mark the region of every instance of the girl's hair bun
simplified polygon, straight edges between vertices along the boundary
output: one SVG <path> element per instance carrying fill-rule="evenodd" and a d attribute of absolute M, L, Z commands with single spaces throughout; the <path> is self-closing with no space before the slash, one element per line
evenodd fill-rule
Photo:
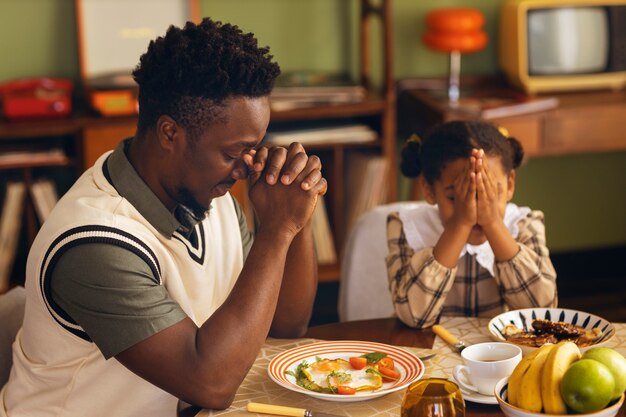
<path fill-rule="evenodd" d="M 404 145 L 401 152 L 401 160 L 400 169 L 403 175 L 407 177 L 417 177 L 420 175 L 422 167 L 420 158 L 421 154 L 421 140 L 415 133 L 408 138 Z"/>
<path fill-rule="evenodd" d="M 514 137 L 508 137 L 507 140 L 512 149 L 512 160 L 513 164 L 512 168 L 517 169 L 522 163 L 524 159 L 524 152 L 522 144 Z"/>

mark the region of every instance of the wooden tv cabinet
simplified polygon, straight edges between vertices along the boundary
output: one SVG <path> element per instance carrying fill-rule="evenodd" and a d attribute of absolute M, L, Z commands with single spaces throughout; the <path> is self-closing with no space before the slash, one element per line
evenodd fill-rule
<path fill-rule="evenodd" d="M 528 156 L 541 156 L 626 150 L 626 90 L 618 91 L 595 91 L 549 94 L 558 99 L 559 103 L 555 108 L 506 117 L 490 119 L 494 124 L 507 128 L 509 135 L 521 141 Z M 441 100 L 433 100 L 427 89 L 442 87 L 442 80 L 424 79 L 414 79 L 398 82 L 398 132 L 401 137 L 408 137 L 412 132 L 422 136 L 433 126 L 444 121 L 477 118 L 454 110 L 443 104 Z M 461 80 L 461 87 L 468 86 L 478 89 L 483 88 L 494 88 L 500 81 L 482 77 Z M 499 84 L 498 88 L 511 88 Z"/>

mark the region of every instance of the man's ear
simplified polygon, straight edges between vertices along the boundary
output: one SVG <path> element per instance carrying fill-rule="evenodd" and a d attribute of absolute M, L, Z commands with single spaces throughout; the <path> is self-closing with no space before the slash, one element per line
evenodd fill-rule
<path fill-rule="evenodd" d="M 156 131 L 159 144 L 163 149 L 172 151 L 177 143 L 178 135 L 181 133 L 178 125 L 174 119 L 167 115 L 163 115 L 158 118 L 156 125 Z"/>
<path fill-rule="evenodd" d="M 516 171 L 512 170 L 508 176 L 507 179 L 507 202 L 511 201 L 514 194 L 515 188 Z"/>
<path fill-rule="evenodd" d="M 435 204 L 436 202 L 435 195 L 434 191 L 431 186 L 426 180 L 422 174 L 418 179 L 419 182 L 421 187 L 424 198 L 429 204 Z"/>

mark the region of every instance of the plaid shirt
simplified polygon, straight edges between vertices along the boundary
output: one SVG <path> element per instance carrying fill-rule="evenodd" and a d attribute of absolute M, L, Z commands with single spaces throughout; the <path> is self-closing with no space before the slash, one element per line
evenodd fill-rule
<path fill-rule="evenodd" d="M 389 214 L 387 223 L 388 253 L 386 259 L 390 291 L 396 314 L 408 326 L 420 328 L 433 325 L 441 314 L 448 315 L 482 317 L 492 317 L 506 310 L 534 307 L 557 307 L 556 273 L 550 260 L 545 238 L 544 218 L 542 211 L 533 211 L 518 222 L 519 232 L 517 239 L 520 249 L 512 259 L 495 263 L 494 276 L 477 262 L 474 256 L 466 254 L 460 258 L 456 267 L 448 268 L 435 261 L 432 246 L 415 251 L 408 245 L 401 220 L 397 213 Z"/>

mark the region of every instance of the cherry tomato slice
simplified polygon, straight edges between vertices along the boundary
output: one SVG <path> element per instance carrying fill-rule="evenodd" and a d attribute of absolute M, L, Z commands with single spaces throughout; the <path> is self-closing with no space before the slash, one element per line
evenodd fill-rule
<path fill-rule="evenodd" d="M 353 369 L 359 370 L 363 369 L 367 364 L 367 359 L 363 357 L 351 357 L 350 356 L 349 361 Z"/>
<path fill-rule="evenodd" d="M 379 366 L 379 368 L 382 367 L 393 370 L 395 367 L 394 361 L 390 357 L 386 357 L 384 358 L 383 358 L 379 361 L 377 363 Z"/>
<path fill-rule="evenodd" d="M 340 395 L 352 395 L 356 394 L 356 389 L 352 387 L 340 385 L 338 386 L 337 387 L 337 393 Z"/>
<path fill-rule="evenodd" d="M 386 367 L 379 366 L 378 371 L 382 374 L 383 378 L 383 381 L 387 382 L 391 382 L 396 381 L 401 377 L 400 373 L 392 369 L 384 368 Z"/>

